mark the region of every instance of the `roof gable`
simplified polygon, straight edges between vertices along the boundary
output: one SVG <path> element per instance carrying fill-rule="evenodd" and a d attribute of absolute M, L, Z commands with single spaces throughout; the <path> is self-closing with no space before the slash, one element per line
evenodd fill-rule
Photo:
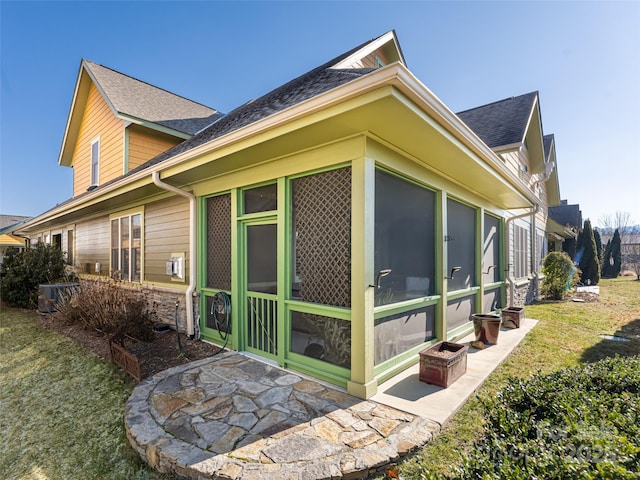
<path fill-rule="evenodd" d="M 112 111 L 114 116 L 184 139 L 188 138 L 223 115 L 217 110 L 195 102 L 90 61 L 82 59 L 79 71 L 58 161 L 60 165 L 71 166 L 74 145 L 79 131 L 91 84 L 95 85 Z"/>
<path fill-rule="evenodd" d="M 499 151 L 522 146 L 526 146 L 530 158 L 532 173 L 539 173 L 544 171 L 544 153 L 538 91 L 512 97 L 457 113 L 458 117 L 486 144 L 495 151 Z"/>
<path fill-rule="evenodd" d="M 190 139 L 163 153 L 133 171 L 136 171 L 158 163 L 248 125 L 314 97 L 372 72 L 376 68 L 347 68 L 346 65 L 358 64 L 358 59 L 362 59 L 381 48 L 386 49 L 387 59 L 393 58 L 402 63 L 404 62 L 394 31 L 382 35 L 338 56 L 256 99 L 246 103 L 225 115 Z"/>
<path fill-rule="evenodd" d="M 544 135 L 543 139 L 545 156 L 545 163 L 548 169 L 553 165 L 554 167 L 545 183 L 546 186 L 547 200 L 548 205 L 558 205 L 561 199 L 560 196 L 559 183 L 557 169 L 555 142 L 554 134 Z"/>

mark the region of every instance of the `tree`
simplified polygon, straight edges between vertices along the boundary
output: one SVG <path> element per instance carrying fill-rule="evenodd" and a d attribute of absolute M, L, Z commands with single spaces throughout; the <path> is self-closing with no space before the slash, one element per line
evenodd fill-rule
<path fill-rule="evenodd" d="M 571 258 L 564 252 L 551 252 L 544 258 L 542 270 L 544 277 L 542 288 L 542 292 L 548 299 L 561 300 L 575 286 L 579 277 L 580 273 L 575 267 Z"/>
<path fill-rule="evenodd" d="M 611 268 L 612 264 L 611 259 L 611 240 L 608 240 L 604 249 L 601 266 L 601 277 L 606 278 L 611 278 Z"/>
<path fill-rule="evenodd" d="M 633 223 L 630 212 L 615 211 L 615 214 L 605 214 L 600 217 L 599 222 L 600 226 L 611 231 L 617 229 L 624 240 L 624 236 L 632 232 L 632 228 L 629 227 Z"/>
<path fill-rule="evenodd" d="M 600 278 L 600 264 L 593 232 L 590 221 L 588 218 L 584 223 L 584 227 L 579 237 L 578 253 L 579 259 L 578 265 L 581 271 L 581 280 L 583 284 L 588 284 L 597 285 Z"/>
<path fill-rule="evenodd" d="M 64 279 L 66 262 L 64 253 L 59 248 L 41 243 L 37 244 L 35 248 L 31 248 L 20 253 L 16 248 L 9 251 L 2 266 L 4 276 L 0 284 L 1 298 L 14 306 L 28 308 L 33 308 L 37 306 L 39 285 L 58 281 Z"/>
<path fill-rule="evenodd" d="M 613 237 L 611 241 L 611 278 L 616 278 L 620 274 L 622 261 L 621 246 L 621 237 L 618 229 L 616 229 Z"/>
<path fill-rule="evenodd" d="M 602 247 L 602 241 L 598 229 L 594 229 L 593 231 L 595 244 L 596 244 L 597 257 L 600 264 L 602 265 L 603 258 L 602 255 L 603 254 Z"/>

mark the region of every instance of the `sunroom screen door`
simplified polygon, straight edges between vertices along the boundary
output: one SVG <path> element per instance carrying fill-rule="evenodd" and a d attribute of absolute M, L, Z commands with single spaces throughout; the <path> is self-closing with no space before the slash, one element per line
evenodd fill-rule
<path fill-rule="evenodd" d="M 275 360 L 278 353 L 277 282 L 277 223 L 251 223 L 245 225 L 244 234 L 245 261 L 244 278 L 245 302 L 245 313 L 244 318 L 247 350 Z"/>

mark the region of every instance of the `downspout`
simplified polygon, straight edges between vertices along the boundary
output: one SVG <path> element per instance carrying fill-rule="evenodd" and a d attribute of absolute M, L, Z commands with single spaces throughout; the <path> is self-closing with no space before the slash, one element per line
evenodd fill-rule
<path fill-rule="evenodd" d="M 509 240 L 510 224 L 515 220 L 527 217 L 528 216 L 533 216 L 532 226 L 535 227 L 535 215 L 540 211 L 541 205 L 539 198 L 534 207 L 533 205 L 530 211 L 508 218 L 505 222 L 505 246 L 508 252 L 509 250 Z M 548 163 L 544 174 L 532 184 L 531 190 L 535 193 L 535 189 L 539 183 L 547 181 L 550 177 L 555 167 L 555 162 Z M 511 307 L 513 304 L 515 293 L 515 280 L 512 276 L 510 267 L 509 269 L 508 267 L 506 280 L 509 285 L 509 301 Z M 533 246 L 531 254 L 531 259 L 535 254 L 535 243 L 531 242 Z M 534 266 L 534 272 L 537 276 L 535 269 L 535 262 L 531 262 Z M 532 234 L 535 240 L 535 230 Z"/>
<path fill-rule="evenodd" d="M 152 177 L 153 183 L 160 188 L 164 190 L 169 191 L 186 198 L 189 200 L 190 213 L 189 217 L 189 284 L 186 293 L 186 320 L 187 336 L 194 337 L 193 293 L 196 287 L 196 199 L 194 195 L 169 184 L 162 182 L 158 171 L 152 171 Z"/>

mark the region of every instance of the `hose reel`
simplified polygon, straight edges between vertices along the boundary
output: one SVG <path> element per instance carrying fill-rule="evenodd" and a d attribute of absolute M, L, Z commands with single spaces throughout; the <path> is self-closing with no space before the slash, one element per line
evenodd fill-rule
<path fill-rule="evenodd" d="M 231 332 L 231 299 L 229 295 L 224 292 L 218 292 L 212 297 L 210 313 L 214 322 L 215 328 L 222 339 L 226 342 L 228 336 Z"/>

